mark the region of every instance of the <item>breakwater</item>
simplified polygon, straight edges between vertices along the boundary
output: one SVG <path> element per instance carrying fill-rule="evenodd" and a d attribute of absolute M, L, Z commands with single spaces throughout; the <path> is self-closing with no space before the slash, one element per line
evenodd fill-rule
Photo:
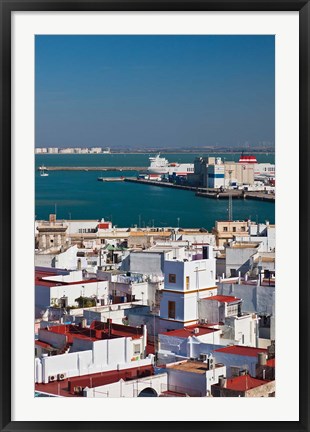
<path fill-rule="evenodd" d="M 146 170 L 147 168 L 148 167 L 134 166 L 80 166 L 39 166 L 38 169 L 40 171 L 44 170 L 47 171 L 121 171 L 137 171 Z"/>
<path fill-rule="evenodd" d="M 136 183 L 149 185 L 162 187 L 180 189 L 193 191 L 197 191 L 197 187 L 193 187 L 184 185 L 177 185 L 172 183 L 160 181 L 146 180 L 142 179 L 128 178 L 129 177 L 125 178 L 125 181 L 130 182 Z"/>

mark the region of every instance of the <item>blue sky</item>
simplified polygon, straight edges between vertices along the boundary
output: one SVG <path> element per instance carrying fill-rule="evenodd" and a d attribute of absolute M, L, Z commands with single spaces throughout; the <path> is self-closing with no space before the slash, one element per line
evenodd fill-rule
<path fill-rule="evenodd" d="M 274 144 L 275 87 L 274 74 L 275 49 L 273 36 L 51 36 L 35 36 L 36 147 L 82 147 L 99 146 L 115 148 L 183 147 L 228 146 L 254 146 L 263 142 Z"/>

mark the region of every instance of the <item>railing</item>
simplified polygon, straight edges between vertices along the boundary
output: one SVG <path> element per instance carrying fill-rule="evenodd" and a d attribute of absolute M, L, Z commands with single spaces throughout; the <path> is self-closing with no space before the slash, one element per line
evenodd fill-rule
<path fill-rule="evenodd" d="M 201 397 L 206 395 L 201 392 L 201 391 L 186 387 L 181 386 L 177 386 L 168 384 L 161 384 L 161 393 L 167 392 L 171 392 L 176 393 L 182 395 L 193 397 Z"/>

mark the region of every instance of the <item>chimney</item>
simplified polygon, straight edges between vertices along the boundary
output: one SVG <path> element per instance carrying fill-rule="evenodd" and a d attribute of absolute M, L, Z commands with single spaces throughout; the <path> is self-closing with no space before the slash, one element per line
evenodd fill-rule
<path fill-rule="evenodd" d="M 265 353 L 258 353 L 258 364 L 259 366 L 263 366 L 266 365 L 267 359 L 267 357 Z"/>
<path fill-rule="evenodd" d="M 111 335 L 112 321 L 112 319 L 110 318 L 107 319 L 108 329 L 108 334 L 110 338 Z"/>
<path fill-rule="evenodd" d="M 86 328 L 87 320 L 86 318 L 82 318 L 80 323 L 80 327 L 82 328 Z"/>
<path fill-rule="evenodd" d="M 222 388 L 226 388 L 226 378 L 224 376 L 220 376 L 219 379 L 219 386 Z"/>

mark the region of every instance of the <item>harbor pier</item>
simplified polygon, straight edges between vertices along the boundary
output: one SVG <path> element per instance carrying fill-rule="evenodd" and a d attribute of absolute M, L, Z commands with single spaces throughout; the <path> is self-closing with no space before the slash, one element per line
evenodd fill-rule
<path fill-rule="evenodd" d="M 123 166 L 47 166 L 39 166 L 38 169 L 40 171 L 44 170 L 47 171 L 120 171 L 118 172 L 125 171 L 137 171 L 146 170 L 147 168 L 148 167 L 127 166 L 129 167 Z"/>

